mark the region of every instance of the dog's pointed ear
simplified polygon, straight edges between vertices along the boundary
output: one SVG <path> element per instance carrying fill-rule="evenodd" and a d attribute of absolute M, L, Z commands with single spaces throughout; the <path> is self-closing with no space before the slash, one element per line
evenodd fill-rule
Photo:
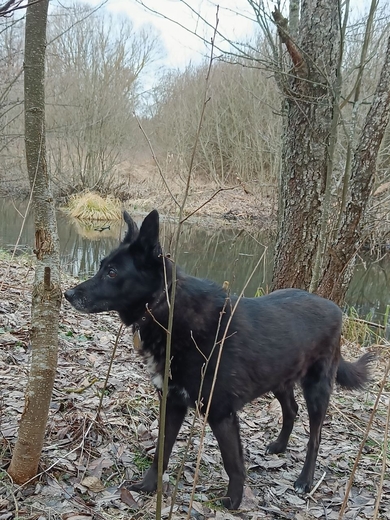
<path fill-rule="evenodd" d="M 140 244 L 144 250 L 154 251 L 158 254 L 160 253 L 159 234 L 159 214 L 157 210 L 152 210 L 145 218 L 141 226 L 139 233 L 138 239 Z"/>
<path fill-rule="evenodd" d="M 131 244 L 138 237 L 139 231 L 138 227 L 134 220 L 131 217 L 127 211 L 124 211 L 123 216 L 126 223 L 128 227 L 128 229 L 124 238 L 122 242 L 124 244 Z"/>

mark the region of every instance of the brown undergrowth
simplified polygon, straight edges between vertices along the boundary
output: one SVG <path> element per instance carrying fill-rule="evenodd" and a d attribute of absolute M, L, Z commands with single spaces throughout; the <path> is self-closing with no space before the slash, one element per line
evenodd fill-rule
<path fill-rule="evenodd" d="M 257 225 L 267 222 L 273 221 L 276 214 L 276 186 L 270 185 L 265 185 L 255 181 L 244 183 L 238 178 L 226 185 L 221 185 L 206 179 L 198 174 L 193 174 L 185 209 L 185 216 L 189 215 L 196 211 L 196 216 L 202 218 L 222 218 L 230 222 L 241 221 L 256 222 Z M 178 172 L 162 169 L 172 195 L 168 194 L 165 184 L 155 164 L 151 160 L 136 165 L 132 165 L 125 161 L 121 164 L 118 175 L 118 184 L 122 181 L 128 195 L 126 207 L 146 211 L 157 207 L 162 214 L 174 214 L 178 209 L 172 197 L 181 199 L 186 182 L 186 176 Z"/>
<path fill-rule="evenodd" d="M 250 227 L 254 224 L 259 228 L 274 229 L 276 224 L 277 204 L 277 197 L 276 186 L 263 184 L 256 181 L 244 183 L 238 178 L 228 184 L 223 185 L 213 182 L 198 174 L 193 176 L 185 209 L 185 218 L 196 212 L 192 219 L 198 219 L 207 225 L 220 226 L 225 223 L 232 227 L 236 221 L 241 227 L 246 226 Z M 168 192 L 156 166 L 152 160 L 144 160 L 143 162 L 133 163 L 129 161 L 124 161 L 118 165 L 117 170 L 111 179 L 110 185 L 101 193 L 121 200 L 123 205 L 130 213 L 138 212 L 147 212 L 156 208 L 163 214 L 175 215 L 178 209 L 172 197 Z M 29 197 L 29 185 L 21 177 L 16 184 L 6 179 L 0 179 L 0 195 L 17 199 Z M 185 174 L 164 168 L 164 176 L 172 195 L 177 198 L 181 199 L 185 186 Z M 60 189 L 57 185 L 58 206 L 63 207 L 71 200 L 74 192 L 67 189 Z"/>
<path fill-rule="evenodd" d="M 0 518 L 82 520 L 93 519 L 154 519 L 155 498 L 122 491 L 119 486 L 126 480 L 138 480 L 150 462 L 157 438 L 158 401 L 141 360 L 133 349 L 131 331 L 126 328 L 121 336 L 103 401 L 101 417 L 96 421 L 96 413 L 119 323 L 115 315 L 81 315 L 64 302 L 61 315 L 59 363 L 40 468 L 41 473 L 35 482 L 19 488 L 10 482 L 6 470 L 16 437 L 18 420 L 22 412 L 31 352 L 29 346 L 31 285 L 33 274 L 33 262 L 25 257 L 14 260 L 5 279 L 8 259 L 0 257 L 0 278 L 4 280 L 0 303 L 1 454 L 2 462 L 0 477 Z M 235 519 L 337 519 L 349 477 L 390 355 L 388 345 L 369 347 L 379 354 L 372 371 L 372 382 L 363 392 L 347 392 L 335 389 L 324 426 L 316 473 L 317 489 L 310 495 L 298 497 L 292 486 L 302 466 L 308 435 L 308 418 L 303 401 L 298 391 L 300 410 L 287 452 L 279 456 L 265 455 L 265 446 L 277 435 L 281 420 L 280 407 L 270 394 L 246 406 L 240 414 L 242 436 L 247 468 L 245 495 L 240 511 L 229 513 L 218 506 L 216 499 L 227 483 L 218 448 L 211 432 L 207 430 L 200 474 L 190 517 L 198 520 L 213 518 L 224 520 Z M 390 397 L 390 385 L 387 381 L 357 470 L 344 518 L 372 519 L 382 468 L 387 407 Z M 199 433 L 194 434 L 181 479 L 173 516 L 176 520 L 186 518 L 199 443 Z M 192 419 L 191 414 L 186 421 L 174 450 L 165 484 L 165 519 L 168 514 L 175 473 L 180 465 Z M 385 473 L 379 518 L 390 519 L 390 478 Z M 349 343 L 343 350 L 346 358 L 357 358 L 367 349 Z M 73 282 L 66 280 L 63 285 L 69 286 Z"/>

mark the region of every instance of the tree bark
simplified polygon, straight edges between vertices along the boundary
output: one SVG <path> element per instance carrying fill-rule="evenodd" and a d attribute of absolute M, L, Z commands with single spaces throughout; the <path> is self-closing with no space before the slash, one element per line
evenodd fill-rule
<path fill-rule="evenodd" d="M 31 336 L 32 352 L 32 362 L 25 397 L 25 405 L 20 422 L 18 436 L 11 463 L 8 471 L 15 483 L 22 484 L 33 478 L 37 473 L 42 447 L 57 363 L 59 309 L 61 304 L 59 246 L 54 201 L 52 195 L 46 160 L 45 125 L 45 91 L 44 86 L 45 68 L 46 31 L 48 0 L 29 1 L 26 13 L 24 82 L 25 93 L 25 142 L 28 173 L 32 192 L 35 221 L 35 253 L 37 258 L 32 298 Z"/>
<path fill-rule="evenodd" d="M 273 277 L 273 288 L 292 287 L 309 289 L 312 277 L 322 213 L 322 203 L 325 190 L 334 105 L 335 86 L 337 77 L 340 26 L 339 28 L 339 0 L 307 0 L 302 3 L 300 26 L 297 41 L 291 39 L 280 12 L 273 13 L 281 40 L 285 44 L 293 65 L 286 87 L 287 114 L 284 135 L 282 165 L 281 194 L 282 206 L 278 232 Z"/>
<path fill-rule="evenodd" d="M 375 176 L 378 154 L 383 137 L 390 118 L 390 39 L 389 37 L 383 66 L 372 104 L 367 114 L 359 143 L 354 155 L 351 171 L 349 198 L 338 235 L 330 249 L 330 256 L 317 292 L 321 295 L 329 298 L 340 304 L 343 302 L 349 283 L 351 275 L 351 265 L 357 252 L 362 245 L 363 235 L 363 225 L 362 218 L 366 209 Z"/>
<path fill-rule="evenodd" d="M 300 0 L 290 0 L 289 5 L 289 24 L 290 34 L 293 39 L 296 39 L 298 35 L 299 25 L 300 4 Z"/>

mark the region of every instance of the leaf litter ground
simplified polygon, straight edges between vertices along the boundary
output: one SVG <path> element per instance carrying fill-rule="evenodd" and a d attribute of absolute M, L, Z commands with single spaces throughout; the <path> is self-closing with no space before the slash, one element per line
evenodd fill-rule
<path fill-rule="evenodd" d="M 10 267 L 6 258 L 0 258 L 0 280 L 4 280 L 0 304 L 1 453 L 2 465 L 0 476 L 0 520 L 16 518 L 77 520 L 98 519 L 151 519 L 155 517 L 156 498 L 130 492 L 120 486 L 125 482 L 139 480 L 150 463 L 156 444 L 158 429 L 158 401 L 141 359 L 133 349 L 131 329 L 123 329 L 103 400 L 101 418 L 96 421 L 96 413 L 119 325 L 118 317 L 110 314 L 84 315 L 77 313 L 65 301 L 61 309 L 58 367 L 38 480 L 21 487 L 12 484 L 6 471 L 17 435 L 18 422 L 24 406 L 24 390 L 27 382 L 31 353 L 29 341 L 31 288 L 33 273 L 31 260 L 15 259 Z M 287 452 L 281 455 L 265 455 L 265 446 L 277 436 L 281 423 L 281 409 L 272 395 L 267 395 L 246 406 L 240 413 L 242 438 L 247 470 L 245 493 L 240 511 L 230 513 L 218 505 L 217 497 L 226 489 L 227 479 L 215 439 L 207 427 L 195 499 L 189 512 L 189 505 L 200 441 L 200 421 L 196 424 L 180 480 L 172 517 L 177 520 L 189 517 L 199 520 L 214 518 L 221 520 L 246 519 L 337 519 L 351 472 L 384 372 L 389 352 L 387 345 L 369 347 L 378 352 L 378 360 L 372 368 L 372 381 L 364 392 L 347 392 L 335 389 L 324 425 L 315 478 L 318 488 L 309 496 L 295 494 L 293 483 L 302 468 L 308 437 L 308 419 L 302 396 L 296 391 L 300 409 Z M 372 519 L 382 468 L 383 452 L 389 457 L 389 447 L 384 448 L 384 435 L 390 386 L 387 381 L 355 476 L 344 519 Z M 176 473 L 181 464 L 194 416 L 190 412 L 181 431 L 170 461 L 168 474 L 164 476 L 163 519 L 168 517 Z M 387 471 L 384 478 L 379 518 L 390 519 L 390 477 Z M 343 351 L 346 358 L 356 358 L 367 350 L 355 345 L 344 345 Z M 68 279 L 64 283 L 68 288 L 74 282 Z"/>

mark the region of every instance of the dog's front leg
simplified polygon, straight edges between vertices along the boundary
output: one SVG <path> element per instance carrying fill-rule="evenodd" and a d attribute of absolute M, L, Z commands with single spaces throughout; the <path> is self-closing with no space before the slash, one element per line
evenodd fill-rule
<path fill-rule="evenodd" d="M 238 509 L 242 499 L 245 476 L 245 469 L 242 449 L 239 431 L 239 423 L 237 415 L 234 411 L 231 415 L 221 420 L 214 420 L 210 416 L 209 423 L 220 447 L 222 457 L 225 469 L 229 477 L 229 483 L 226 497 L 222 499 L 223 505 L 230 509 Z"/>
<path fill-rule="evenodd" d="M 181 398 L 170 391 L 168 395 L 167 402 L 165 428 L 164 457 L 163 455 L 163 472 L 167 469 L 169 458 L 175 441 L 186 414 L 188 408 Z M 142 481 L 137 483 L 132 484 L 129 488 L 131 490 L 152 493 L 157 490 L 158 468 L 158 456 L 160 443 L 159 438 L 152 465 L 146 473 Z"/>

